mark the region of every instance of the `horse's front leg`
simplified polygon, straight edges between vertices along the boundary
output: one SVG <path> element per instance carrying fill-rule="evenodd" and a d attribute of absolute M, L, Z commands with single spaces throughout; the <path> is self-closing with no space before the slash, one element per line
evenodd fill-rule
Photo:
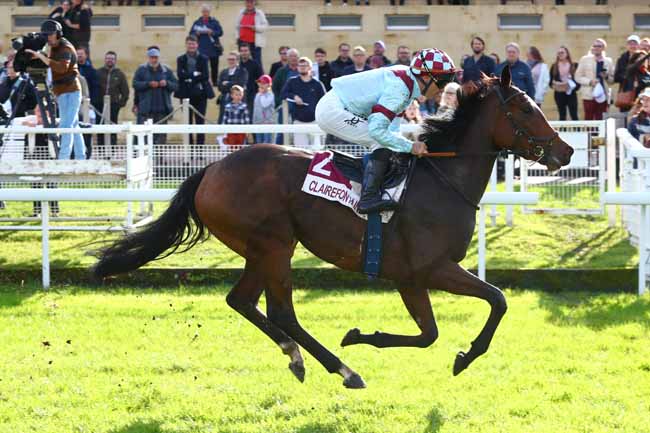
<path fill-rule="evenodd" d="M 453 374 L 457 375 L 465 369 L 477 358 L 487 351 L 496 330 L 507 309 L 506 299 L 502 291 L 496 287 L 479 279 L 456 263 L 449 262 L 437 269 L 433 276 L 432 287 L 459 295 L 476 297 L 485 300 L 490 304 L 491 310 L 488 318 L 483 328 L 477 337 L 471 344 L 470 350 L 466 353 L 461 351 L 457 354 L 453 369 Z"/>
<path fill-rule="evenodd" d="M 361 334 L 360 330 L 356 328 L 349 331 L 342 340 L 341 346 L 345 346 L 357 344 L 368 344 L 379 348 L 392 347 L 419 347 L 424 348 L 430 346 L 438 338 L 438 331 L 427 290 L 422 288 L 405 288 L 400 290 L 400 294 L 407 309 L 417 324 L 421 331 L 419 335 L 412 336 L 391 334 L 378 331 L 372 334 Z"/>

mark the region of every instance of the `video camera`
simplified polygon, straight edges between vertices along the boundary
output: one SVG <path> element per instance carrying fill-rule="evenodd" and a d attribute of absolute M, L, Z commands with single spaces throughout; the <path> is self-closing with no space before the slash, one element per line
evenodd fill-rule
<path fill-rule="evenodd" d="M 31 54 L 24 51 L 28 49 L 35 51 L 41 50 L 47 43 L 47 35 L 43 33 L 29 33 L 12 39 L 12 47 L 16 52 L 13 65 L 16 72 L 20 73 L 31 72 L 29 73 L 40 72 L 44 74 L 48 67 L 46 64 L 39 59 L 34 59 Z"/>

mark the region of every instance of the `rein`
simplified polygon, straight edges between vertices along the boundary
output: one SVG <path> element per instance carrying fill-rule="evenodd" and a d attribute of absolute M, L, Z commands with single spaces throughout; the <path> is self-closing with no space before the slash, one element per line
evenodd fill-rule
<path fill-rule="evenodd" d="M 507 109 L 507 104 L 516 97 L 525 93 L 520 90 L 505 98 L 502 93 L 500 87 L 495 87 L 495 92 L 499 99 L 500 105 L 504 112 L 506 117 L 514 131 L 515 138 L 524 137 L 531 146 L 524 151 L 509 149 L 503 149 L 496 151 L 475 152 L 471 153 L 449 151 L 447 152 L 428 152 L 421 155 L 434 170 L 440 178 L 468 204 L 476 210 L 480 209 L 478 205 L 469 199 L 460 188 L 429 158 L 475 157 L 473 156 L 504 156 L 513 155 L 538 162 L 550 153 L 552 143 L 558 136 L 557 132 L 550 136 L 542 137 L 535 136 L 531 134 L 515 120 L 513 113 Z"/>

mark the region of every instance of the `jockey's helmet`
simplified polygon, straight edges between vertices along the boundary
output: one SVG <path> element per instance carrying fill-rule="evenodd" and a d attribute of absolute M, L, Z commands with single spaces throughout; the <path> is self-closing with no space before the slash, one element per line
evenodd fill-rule
<path fill-rule="evenodd" d="M 443 51 L 435 48 L 426 48 L 417 52 L 411 61 L 410 66 L 411 70 L 414 75 L 419 75 L 423 73 L 426 73 L 430 75 L 440 75 L 453 74 L 457 72 L 453 61 L 449 55 Z"/>

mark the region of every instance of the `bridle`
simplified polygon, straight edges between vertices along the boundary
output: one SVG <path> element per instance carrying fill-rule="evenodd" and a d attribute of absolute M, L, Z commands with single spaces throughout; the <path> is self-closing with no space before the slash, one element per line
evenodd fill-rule
<path fill-rule="evenodd" d="M 541 137 L 532 135 L 527 129 L 523 127 L 515 120 L 514 115 L 508 108 L 508 103 L 515 98 L 526 94 L 519 90 L 505 98 L 500 87 L 495 87 L 495 92 L 499 100 L 501 109 L 503 110 L 506 118 L 509 122 L 514 132 L 516 139 L 520 137 L 525 137 L 530 146 L 525 151 L 521 151 L 512 149 L 506 149 L 506 153 L 526 158 L 526 159 L 539 161 L 550 154 L 552 143 L 558 136 L 557 130 L 550 136 Z"/>
<path fill-rule="evenodd" d="M 508 103 L 518 96 L 525 95 L 525 93 L 517 89 L 515 92 L 507 97 L 504 96 L 500 87 L 495 87 L 494 91 L 496 93 L 500 103 L 500 107 L 503 111 L 513 130 L 516 138 L 525 137 L 527 141 L 531 146 L 526 148 L 526 150 L 504 149 L 497 151 L 474 153 L 441 152 L 440 156 L 445 156 L 453 157 L 491 155 L 506 156 L 510 154 L 538 162 L 550 154 L 552 143 L 558 136 L 557 132 L 550 136 L 540 137 L 532 135 L 527 129 L 523 127 L 516 121 L 512 112 L 508 108 Z M 453 190 L 469 205 L 478 211 L 479 206 L 467 197 L 463 191 L 433 162 L 431 158 L 424 158 L 438 175 L 440 179 L 448 185 Z M 435 152 L 424 156 L 436 156 Z"/>

